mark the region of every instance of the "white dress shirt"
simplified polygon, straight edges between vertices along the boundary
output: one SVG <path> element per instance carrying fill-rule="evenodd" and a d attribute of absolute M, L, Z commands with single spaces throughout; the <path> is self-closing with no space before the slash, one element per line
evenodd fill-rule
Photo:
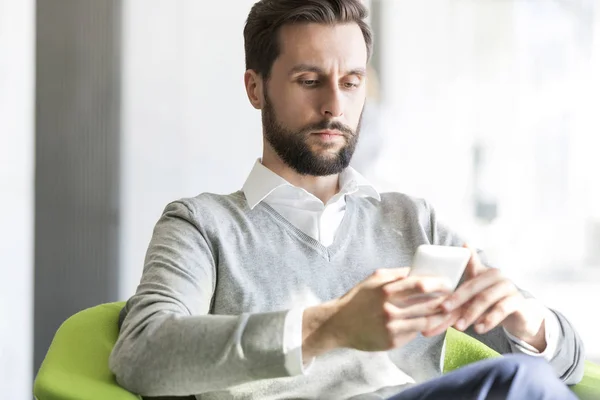
<path fill-rule="evenodd" d="M 248 205 L 252 209 L 261 202 L 265 202 L 298 229 L 327 247 L 331 245 L 346 211 L 346 203 L 345 196 L 371 197 L 380 201 L 380 194 L 364 177 L 351 167 L 346 168 L 340 175 L 339 180 L 340 191 L 325 204 L 315 196 L 304 189 L 294 186 L 262 164 L 258 158 L 244 185 L 243 189 Z M 290 376 L 304 374 L 308 367 L 304 365 L 302 355 L 302 322 L 304 307 L 291 309 L 286 316 L 284 330 L 284 344 L 285 364 Z M 550 359 L 555 353 L 558 340 L 557 333 L 559 328 L 557 317 L 549 310 L 546 319 L 546 338 L 547 346 L 544 352 L 540 353 L 527 343 L 507 333 L 507 335 L 518 347 L 524 353 Z"/>

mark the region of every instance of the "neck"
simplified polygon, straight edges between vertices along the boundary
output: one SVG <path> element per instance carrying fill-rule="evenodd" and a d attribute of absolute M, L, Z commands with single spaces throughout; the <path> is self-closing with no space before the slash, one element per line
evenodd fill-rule
<path fill-rule="evenodd" d="M 318 198 L 325 204 L 339 191 L 339 174 L 324 176 L 320 176 L 302 175 L 298 173 L 276 156 L 272 156 L 267 153 L 263 155 L 262 164 L 280 176 L 293 185 L 304 189 Z"/>

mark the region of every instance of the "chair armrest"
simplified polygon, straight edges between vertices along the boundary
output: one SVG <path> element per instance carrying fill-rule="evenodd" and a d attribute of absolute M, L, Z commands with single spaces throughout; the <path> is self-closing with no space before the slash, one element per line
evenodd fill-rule
<path fill-rule="evenodd" d="M 446 350 L 444 360 L 444 374 L 469 364 L 483 359 L 500 356 L 500 354 L 473 338 L 450 327 L 446 334 Z M 575 385 L 569 387 L 581 400 L 596 400 L 600 399 L 600 366 L 589 361 L 585 362 L 584 376 L 581 382 Z"/>
<path fill-rule="evenodd" d="M 584 376 L 581 382 L 570 387 L 573 392 L 582 400 L 595 400 L 600 399 L 600 366 L 586 360 L 584 372 Z"/>
<path fill-rule="evenodd" d="M 40 369 L 35 381 L 34 388 L 34 392 L 36 400 L 104 400 L 108 399 L 115 400 L 140 400 L 140 397 L 120 387 L 115 383 L 109 384 L 105 381 L 101 381 L 90 379 L 82 375 L 76 375 L 56 370 L 46 370 Z"/>
<path fill-rule="evenodd" d="M 126 390 L 118 385 L 113 374 L 109 369 L 108 361 L 111 350 L 118 337 L 118 329 L 117 325 L 118 315 L 124 303 L 109 303 L 86 309 L 68 318 L 60 327 L 56 333 L 35 379 L 34 386 L 34 394 L 37 400 L 140 400 L 140 397 Z"/>

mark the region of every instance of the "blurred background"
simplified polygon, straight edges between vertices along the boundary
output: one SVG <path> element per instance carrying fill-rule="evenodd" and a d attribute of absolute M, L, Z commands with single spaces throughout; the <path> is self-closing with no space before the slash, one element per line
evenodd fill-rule
<path fill-rule="evenodd" d="M 76 311 L 101 303 L 127 299 L 134 291 L 141 275 L 143 257 L 155 223 L 168 201 L 205 192 L 229 193 L 240 188 L 261 150 L 260 114 L 248 104 L 243 87 L 244 59 L 242 29 L 253 0 L 0 0 L 0 386 L 4 399 L 31 399 L 32 381 L 59 324 Z M 368 0 L 376 40 L 362 140 L 353 165 L 383 191 L 399 191 L 428 199 L 436 208 L 440 218 L 480 248 L 517 283 L 569 317 L 585 340 L 589 359 L 600 362 L 600 114 L 600 0 Z"/>

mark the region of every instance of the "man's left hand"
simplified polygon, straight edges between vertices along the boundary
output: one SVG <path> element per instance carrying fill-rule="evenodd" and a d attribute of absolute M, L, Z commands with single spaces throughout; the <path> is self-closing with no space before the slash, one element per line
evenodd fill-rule
<path fill-rule="evenodd" d="M 503 326 L 509 333 L 535 347 L 538 351 L 542 352 L 546 348 L 544 323 L 545 307 L 533 299 L 526 299 L 512 282 L 503 276 L 498 269 L 485 266 L 481 261 L 475 251 L 471 249 L 472 254 L 465 271 L 463 284 L 441 304 L 441 309 L 448 313 L 454 312 L 459 316 L 454 326 L 457 330 L 464 331 L 469 325 L 474 325 L 474 330 L 479 334 L 484 334 L 499 325 Z M 423 332 L 423 336 L 433 336 L 444 332 L 450 325 L 444 324 L 428 332 Z"/>

